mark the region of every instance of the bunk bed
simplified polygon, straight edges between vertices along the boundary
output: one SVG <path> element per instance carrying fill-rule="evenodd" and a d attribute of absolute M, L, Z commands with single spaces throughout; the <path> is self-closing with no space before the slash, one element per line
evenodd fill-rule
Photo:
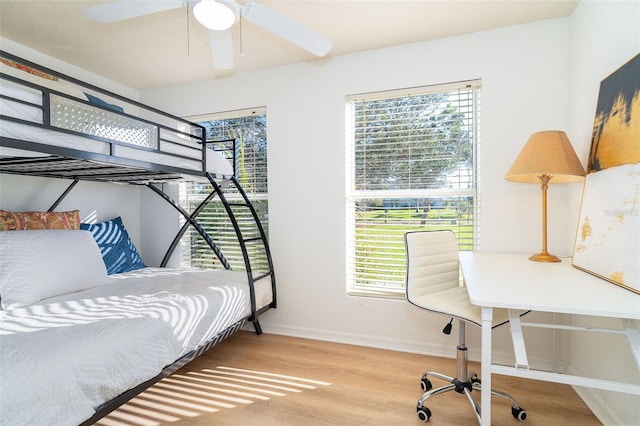
<path fill-rule="evenodd" d="M 184 223 L 168 248 L 159 267 L 146 267 L 109 275 L 97 236 L 86 230 L 28 230 L 0 232 L 0 316 L 0 418 L 13 424 L 91 424 L 197 357 L 250 322 L 258 335 L 262 333 L 258 317 L 276 305 L 275 277 L 267 239 L 256 211 L 236 177 L 238 149 L 234 141 L 225 145 L 206 140 L 204 127 L 7 53 L 0 50 L 0 173 L 67 179 L 71 183 L 47 211 L 52 213 L 80 180 L 144 186 L 158 195 L 182 215 Z M 198 216 L 214 199 L 222 203 L 237 236 L 245 270 L 233 271 L 229 261 L 198 221 Z M 173 269 L 165 267 L 188 227 L 193 227 L 215 254 L 224 270 Z M 186 211 L 164 191 L 165 184 L 186 181 L 204 182 L 211 191 L 193 211 Z M 43 275 L 59 276 L 63 274 L 59 289 L 38 282 Z M 235 189 L 236 198 L 227 198 L 228 190 Z"/>

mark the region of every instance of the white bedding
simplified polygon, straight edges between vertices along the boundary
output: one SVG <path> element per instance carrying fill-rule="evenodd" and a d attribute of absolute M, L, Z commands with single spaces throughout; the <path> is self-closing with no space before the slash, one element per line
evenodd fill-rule
<path fill-rule="evenodd" d="M 38 424 L 75 425 L 89 418 L 98 406 L 125 391 L 159 374 L 162 368 L 203 344 L 222 331 L 251 314 L 246 272 L 199 270 L 180 270 L 160 268 L 146 268 L 141 270 L 110 276 L 107 284 L 82 291 L 46 299 L 24 308 L 0 311 L 0 422 L 7 425 Z M 256 304 L 259 308 L 271 302 L 270 280 L 266 278 L 256 284 Z"/>
<path fill-rule="evenodd" d="M 131 159 L 182 168 L 198 172 L 202 171 L 202 153 L 200 145 L 184 137 L 180 133 L 161 128 L 159 145 L 157 150 L 140 149 L 135 145 L 116 144 L 113 155 Z M 112 144 L 96 139 L 83 137 L 61 132 L 52 131 L 36 126 L 3 120 L 0 126 L 0 136 L 89 152 L 109 155 Z M 43 124 L 43 113 L 40 108 L 0 97 L 0 114 L 38 124 Z M 36 105 L 42 105 L 42 96 L 41 92 L 0 79 L 0 94 L 24 101 Z M 206 171 L 215 175 L 229 177 L 234 174 L 233 168 L 229 161 L 217 151 L 206 149 Z M 108 126 L 98 123 L 93 130 L 101 134 L 110 132 L 116 126 Z M 122 129 L 121 134 L 128 132 L 132 136 L 136 132 L 149 131 L 149 129 L 134 129 Z M 92 118 L 88 115 L 83 117 L 89 125 Z M 94 109 L 102 115 L 110 113 Z M 64 98 L 58 97 L 59 102 L 65 102 Z M 55 90 L 62 90 L 57 85 Z M 155 126 L 146 126 L 152 129 Z M 179 122 L 173 125 L 179 126 Z M 73 92 L 67 94 L 77 94 Z M 127 126 L 125 122 L 122 126 Z"/>

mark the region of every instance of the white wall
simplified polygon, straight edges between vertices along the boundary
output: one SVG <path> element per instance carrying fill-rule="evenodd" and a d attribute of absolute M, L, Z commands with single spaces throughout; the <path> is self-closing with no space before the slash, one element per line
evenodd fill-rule
<path fill-rule="evenodd" d="M 173 207 L 154 192 L 146 188 L 141 190 L 140 216 L 141 218 L 140 225 L 143 238 L 139 246 L 141 252 L 147 265 L 159 266 L 174 237 L 177 233 L 180 227 L 180 213 Z M 179 199 L 178 184 L 164 184 L 162 188 L 164 192 L 177 202 Z M 166 266 L 180 268 L 180 263 L 179 248 L 176 248 Z"/>
<path fill-rule="evenodd" d="M 454 355 L 455 339 L 439 333 L 446 320 L 437 316 L 431 317 L 401 301 L 346 296 L 345 247 L 345 149 L 344 105 L 345 95 L 357 93 L 482 78 L 481 212 L 481 245 L 483 249 L 532 252 L 540 250 L 540 190 L 538 186 L 507 183 L 503 176 L 531 132 L 546 129 L 568 129 L 569 22 L 566 18 L 430 42 L 412 44 L 238 75 L 234 77 L 147 90 L 142 93 L 142 101 L 189 115 L 266 105 L 268 122 L 270 235 L 278 284 L 279 308 L 262 319 L 264 331 L 420 352 Z M 550 196 L 550 249 L 559 254 L 570 254 L 566 209 L 567 186 L 552 188 Z M 532 346 L 532 359 L 542 363 L 548 362 L 551 337 L 543 335 Z M 502 335 L 495 344 L 499 352 L 506 354 L 512 351 Z M 471 346 L 478 349 L 478 330 L 469 330 Z"/>
<path fill-rule="evenodd" d="M 570 74 L 570 128 L 576 150 L 583 159 L 588 153 L 600 82 L 619 67 L 640 52 L 640 2 L 635 1 L 617 2 L 587 1 L 583 0 L 572 15 L 570 25 L 570 47 L 571 51 Z M 635 361 L 623 336 L 604 335 L 597 333 L 571 333 L 570 373 L 606 379 L 611 379 L 640 384 L 640 374 L 635 366 Z M 640 422 L 640 397 L 620 393 L 603 391 L 586 388 L 575 388 L 604 424 L 636 426 Z M 575 316 L 572 320 L 577 325 L 596 327 L 620 327 L 619 321 L 580 317 Z M 579 205 L 580 192 L 572 194 L 571 206 Z M 578 211 L 572 214 L 577 228 Z"/>

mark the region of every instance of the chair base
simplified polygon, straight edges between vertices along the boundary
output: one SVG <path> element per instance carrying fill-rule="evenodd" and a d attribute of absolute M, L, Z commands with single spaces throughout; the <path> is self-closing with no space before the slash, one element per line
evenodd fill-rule
<path fill-rule="evenodd" d="M 425 392 L 418 401 L 416 408 L 418 419 L 424 422 L 428 421 L 432 414 L 430 409 L 424 406 L 424 402 L 430 398 L 451 391 L 455 391 L 466 396 L 473 409 L 479 424 L 481 423 L 481 418 L 480 407 L 472 395 L 472 390 L 482 391 L 481 383 L 476 374 L 471 372 L 465 382 L 458 379 L 436 372 L 424 372 L 421 382 L 421 387 Z M 526 410 L 520 407 L 514 398 L 503 392 L 491 389 L 491 394 L 505 399 L 511 403 L 513 416 L 520 421 L 524 421 L 527 415 Z M 429 376 L 435 377 L 449 383 L 450 384 L 433 389 Z"/>
<path fill-rule="evenodd" d="M 425 372 L 422 377 L 421 383 L 421 387 L 424 393 L 419 400 L 416 408 L 418 417 L 422 421 L 427 422 L 431 416 L 431 410 L 422 404 L 431 397 L 451 391 L 455 391 L 466 396 L 473 409 L 479 424 L 481 424 L 481 418 L 480 407 L 471 394 L 473 390 L 482 391 L 481 381 L 474 372 L 468 372 L 467 366 L 468 362 L 468 350 L 465 343 L 465 322 L 459 318 L 458 323 L 459 343 L 457 347 L 457 354 L 456 358 L 457 366 L 457 374 L 456 378 L 435 372 Z M 503 392 L 491 389 L 491 394 L 507 400 L 511 403 L 513 416 L 520 421 L 524 421 L 527 416 L 526 410 L 520 407 L 514 398 Z M 428 377 L 430 376 L 435 377 L 450 384 L 434 389 Z"/>

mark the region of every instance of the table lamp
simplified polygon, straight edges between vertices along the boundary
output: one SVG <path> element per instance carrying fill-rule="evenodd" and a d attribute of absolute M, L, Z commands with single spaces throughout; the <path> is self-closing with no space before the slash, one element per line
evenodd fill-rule
<path fill-rule="evenodd" d="M 542 251 L 529 257 L 529 260 L 544 262 L 560 262 L 560 258 L 547 252 L 547 189 L 549 183 L 568 183 L 582 181 L 586 173 L 575 152 L 565 132 L 552 130 L 533 133 L 506 174 L 505 179 L 510 181 L 526 183 L 540 183 L 542 191 Z"/>

